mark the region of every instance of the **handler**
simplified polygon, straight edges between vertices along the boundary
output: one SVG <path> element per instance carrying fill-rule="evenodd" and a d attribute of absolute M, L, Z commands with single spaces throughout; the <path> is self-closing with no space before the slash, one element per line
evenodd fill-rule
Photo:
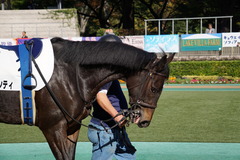
<path fill-rule="evenodd" d="M 93 117 L 89 125 L 90 127 L 88 130 L 88 137 L 91 142 L 93 147 L 92 150 L 92 160 L 112 160 L 113 157 L 119 160 L 135 160 L 136 158 L 135 154 L 136 150 L 129 140 L 124 124 L 124 121 L 121 121 L 123 117 L 122 115 L 116 116 L 122 109 L 127 109 L 128 107 L 127 102 L 122 91 L 118 79 L 108 83 L 102 87 L 96 96 L 96 100 L 93 104 Z M 98 41 L 111 41 L 122 42 L 117 36 L 113 35 L 105 35 Z M 105 120 L 109 119 L 115 117 L 114 120 L 109 121 L 105 123 L 104 121 L 101 125 L 101 120 Z M 117 122 L 117 126 L 111 129 L 110 128 L 116 125 Z M 100 130 L 93 129 L 95 128 Z"/>

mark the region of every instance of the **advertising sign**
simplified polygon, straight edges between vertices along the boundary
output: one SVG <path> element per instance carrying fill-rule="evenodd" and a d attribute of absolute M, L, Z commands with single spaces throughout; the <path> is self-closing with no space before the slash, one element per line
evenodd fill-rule
<path fill-rule="evenodd" d="M 157 53 L 162 52 L 163 49 L 165 53 L 166 52 L 179 52 L 179 35 L 147 35 L 146 37 L 145 35 L 144 46 L 144 50 L 151 52 L 153 52 Z"/>
<path fill-rule="evenodd" d="M 122 42 L 135 47 L 137 48 L 144 49 L 144 36 L 121 36 L 119 37 L 122 41 Z"/>
<path fill-rule="evenodd" d="M 240 46 L 240 34 L 239 32 L 237 33 L 222 33 L 222 46 L 225 47 L 233 47 Z"/>
<path fill-rule="evenodd" d="M 0 39 L 0 45 L 8 46 L 17 45 L 17 40 L 15 39 Z"/>
<path fill-rule="evenodd" d="M 181 35 L 181 51 L 199 51 L 216 50 L 220 50 L 222 46 L 221 39 L 221 34 L 188 34 L 186 35 Z"/>
<path fill-rule="evenodd" d="M 102 37 L 82 37 L 82 41 L 97 41 Z"/>

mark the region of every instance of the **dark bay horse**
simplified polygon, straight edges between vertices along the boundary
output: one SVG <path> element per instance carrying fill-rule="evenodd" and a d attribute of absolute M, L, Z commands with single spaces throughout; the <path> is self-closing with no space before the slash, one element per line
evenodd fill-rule
<path fill-rule="evenodd" d="M 168 57 L 165 55 L 160 59 L 157 58 L 156 54 L 147 52 L 125 44 L 114 42 L 75 42 L 66 40 L 59 38 L 53 38 L 51 41 L 53 47 L 55 59 L 54 64 L 54 71 L 48 85 L 51 90 L 68 113 L 72 117 L 80 122 L 89 115 L 91 108 L 91 104 L 94 100 L 97 93 L 101 86 L 110 81 L 118 79 L 125 79 L 129 93 L 130 105 L 140 113 L 139 127 L 147 127 L 150 123 L 159 98 L 163 88 L 164 81 L 169 75 L 168 64 L 172 61 L 174 54 Z M 57 106 L 46 87 L 36 92 L 35 98 L 36 108 L 36 124 L 43 133 L 56 159 L 61 160 L 74 160 L 77 141 L 81 124 L 77 123 L 67 115 Z M 0 91 L 0 122 L 11 124 L 21 124 L 19 92 L 15 91 Z"/>

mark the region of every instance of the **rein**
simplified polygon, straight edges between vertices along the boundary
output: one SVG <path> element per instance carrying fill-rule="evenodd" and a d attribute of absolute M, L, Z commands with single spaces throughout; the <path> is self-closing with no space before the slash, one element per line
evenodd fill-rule
<path fill-rule="evenodd" d="M 147 103 L 144 102 L 141 97 L 139 94 L 144 92 L 143 91 L 143 89 L 144 85 L 150 77 L 150 81 L 152 79 L 152 75 L 155 75 L 163 77 L 165 80 L 168 76 L 166 74 L 160 73 L 155 72 L 157 71 L 153 71 L 146 69 L 143 70 L 148 72 L 147 73 L 144 77 L 146 78 L 140 83 L 135 85 L 128 88 L 129 90 L 135 88 L 139 86 L 141 86 L 140 91 L 142 91 L 142 92 L 139 92 L 136 102 L 130 102 L 130 105 L 134 107 L 138 107 L 137 106 L 145 108 L 155 109 L 158 106 L 151 105 Z M 151 90 L 153 93 L 155 92 L 151 89 Z"/>
<path fill-rule="evenodd" d="M 75 122 L 80 125 L 85 127 L 94 129 L 100 131 L 108 131 L 108 129 L 111 129 L 110 130 L 116 127 L 122 122 L 126 120 L 128 124 L 128 121 L 129 123 L 128 117 L 130 117 L 136 114 L 133 110 L 129 109 L 124 110 L 118 113 L 118 114 L 111 118 L 106 120 L 102 120 L 98 119 L 96 120 L 100 121 L 101 125 L 103 126 L 104 130 L 99 129 L 93 126 L 86 125 L 80 122 L 70 115 L 66 109 L 64 107 L 59 101 L 55 94 L 53 92 L 50 88 L 40 69 L 33 56 L 32 55 L 32 60 L 41 78 L 46 86 L 47 89 L 50 95 L 54 101 L 55 103 L 64 114 L 65 117 L 68 122 L 69 122 L 66 117 L 65 115 L 66 115 Z M 107 128 L 103 125 L 103 122 L 107 122 L 112 120 L 116 118 L 117 116 L 121 116 L 119 115 L 123 115 L 123 118 L 113 126 L 109 128 Z M 92 105 L 92 102 L 85 102 L 85 104 L 84 108 L 88 110 L 89 110 Z M 94 117 L 90 114 L 89 115 L 90 117 Z M 96 119 L 95 116 L 94 118 Z"/>
<path fill-rule="evenodd" d="M 45 84 L 48 91 L 55 103 L 64 114 L 65 112 L 65 116 L 66 115 L 78 124 L 82 125 L 83 126 L 88 127 L 87 125 L 83 124 L 70 115 L 67 111 L 59 101 L 53 92 L 50 88 L 40 69 L 34 58 L 32 56 L 32 60 L 38 72 L 44 83 Z M 67 118 L 66 120 L 68 121 Z"/>

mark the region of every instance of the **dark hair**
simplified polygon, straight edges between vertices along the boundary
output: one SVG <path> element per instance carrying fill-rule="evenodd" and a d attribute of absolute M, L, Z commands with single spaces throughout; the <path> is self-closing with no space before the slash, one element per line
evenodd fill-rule
<path fill-rule="evenodd" d="M 121 42 L 122 43 L 121 39 L 117 36 L 116 35 L 109 34 L 102 36 L 99 40 L 99 41 L 103 41 L 114 42 Z"/>

